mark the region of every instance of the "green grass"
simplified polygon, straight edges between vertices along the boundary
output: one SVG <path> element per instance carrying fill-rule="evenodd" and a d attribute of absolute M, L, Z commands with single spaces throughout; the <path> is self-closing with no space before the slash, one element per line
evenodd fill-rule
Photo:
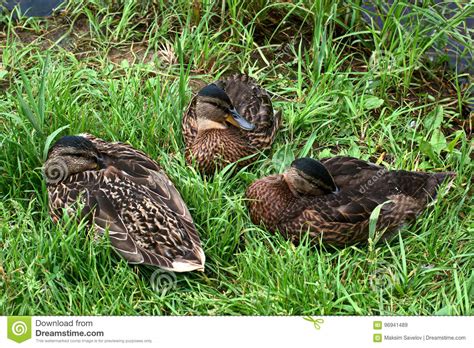
<path fill-rule="evenodd" d="M 411 33 L 400 25 L 402 1 L 395 1 L 383 29 L 362 23 L 360 1 L 303 1 L 296 4 L 230 0 L 213 4 L 184 1 L 148 3 L 104 6 L 100 0 L 90 1 L 85 8 L 79 0 L 71 1 L 65 14 L 49 20 L 23 18 L 17 22 L 5 14 L 0 18 L 2 59 L 0 67 L 0 246 L 0 313 L 24 315 L 58 314 L 157 315 L 165 314 L 214 315 L 274 315 L 278 314 L 323 315 L 472 315 L 474 299 L 472 181 L 472 143 L 465 106 L 471 94 L 455 75 L 440 66 L 427 66 L 422 54 L 442 37 L 449 35 L 473 49 L 471 40 L 456 30 L 458 24 L 474 13 L 472 4 L 464 4 L 455 17 L 445 21 L 432 7 L 413 6 L 410 18 Z M 66 218 L 57 226 L 48 217 L 46 188 L 40 171 L 49 145 L 61 135 L 89 132 L 109 140 L 126 141 L 157 159 L 178 187 L 193 216 L 207 256 L 206 274 L 176 274 L 177 285 L 168 291 L 154 291 L 150 282 L 154 269 L 129 266 L 112 251 L 106 238 L 95 241 L 88 227 Z M 323 157 L 346 154 L 405 170 L 454 171 L 458 174 L 453 189 L 440 195 L 436 204 L 390 243 L 351 247 L 336 250 L 302 244 L 296 247 L 250 222 L 243 195 L 246 187 L 257 178 L 283 170 L 296 156 Z M 192 95 L 202 84 L 234 71 L 249 73 L 272 93 L 275 107 L 283 111 L 283 126 L 271 151 L 261 155 L 256 163 L 232 176 L 228 170 L 206 179 L 185 163 L 180 125 L 181 116 Z"/>

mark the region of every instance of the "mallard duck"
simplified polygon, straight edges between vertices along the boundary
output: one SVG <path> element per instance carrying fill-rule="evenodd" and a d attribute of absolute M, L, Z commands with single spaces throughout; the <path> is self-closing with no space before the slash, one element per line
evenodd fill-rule
<path fill-rule="evenodd" d="M 399 170 L 389 171 L 383 167 L 350 157 L 335 157 L 319 161 L 309 158 L 296 159 L 283 174 L 269 176 L 255 181 L 246 191 L 251 218 L 254 224 L 263 223 L 270 231 L 279 231 L 287 238 L 297 243 L 307 231 L 310 239 L 330 245 L 341 246 L 367 241 L 369 237 L 369 223 L 371 214 L 377 206 L 382 205 L 376 226 L 377 231 L 384 231 L 380 240 L 387 239 L 402 226 L 413 221 L 436 196 L 439 186 L 445 179 L 454 177 L 454 173 L 428 173 Z"/>
<path fill-rule="evenodd" d="M 270 97 L 266 91 L 257 85 L 255 81 L 246 75 L 236 74 L 210 84 L 201 89 L 191 101 L 189 106 L 182 119 L 182 129 L 186 146 L 186 158 L 189 164 L 195 161 L 200 171 L 206 174 L 212 174 L 217 169 L 227 164 L 232 163 L 270 147 L 280 126 L 281 120 L 281 112 L 274 114 Z M 254 156 L 249 159 L 238 163 L 243 166 L 255 161 L 256 157 Z"/>
<path fill-rule="evenodd" d="M 56 142 L 49 151 L 44 170 L 49 198 L 50 213 L 54 221 L 58 221 L 65 209 L 68 213 L 75 213 L 81 205 L 81 217 L 87 216 L 100 234 L 108 230 L 110 241 L 115 250 L 130 263 L 157 266 L 168 271 L 181 272 L 197 270 L 204 271 L 205 257 L 200 240 L 187 207 L 177 190 L 159 165 L 145 154 L 123 143 L 116 142 L 110 143 L 89 134 L 81 134 L 77 136 L 65 136 Z"/>

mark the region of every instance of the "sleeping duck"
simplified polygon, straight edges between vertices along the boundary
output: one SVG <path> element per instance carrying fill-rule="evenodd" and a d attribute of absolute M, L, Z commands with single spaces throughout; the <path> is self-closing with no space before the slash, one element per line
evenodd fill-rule
<path fill-rule="evenodd" d="M 107 229 L 111 244 L 120 255 L 130 263 L 157 266 L 166 270 L 177 272 L 204 270 L 205 256 L 190 213 L 179 193 L 159 165 L 142 152 L 122 143 L 110 143 L 89 134 L 83 134 L 76 136 L 66 136 L 61 138 L 49 151 L 44 170 L 49 198 L 50 213 L 54 221 L 58 221 L 64 211 L 73 215 L 81 210 L 80 217 L 87 217 L 98 233 L 104 233 Z"/>
<path fill-rule="evenodd" d="M 269 230 L 281 232 L 285 237 L 296 243 L 307 233 L 313 241 L 320 241 L 329 245 L 342 246 L 368 241 L 369 235 L 369 223 L 371 215 L 375 208 L 380 205 L 380 212 L 375 229 L 382 232 L 381 240 L 387 239 L 402 226 L 413 221 L 435 197 L 440 186 L 446 179 L 453 179 L 455 173 L 428 173 L 399 170 L 390 171 L 383 167 L 350 157 L 334 157 L 319 161 L 309 158 L 296 159 L 283 174 L 269 176 L 255 181 L 246 191 L 251 219 L 256 224 L 263 223 Z"/>
<path fill-rule="evenodd" d="M 236 74 L 208 85 L 201 89 L 191 102 L 182 119 L 182 129 L 186 146 L 186 158 L 189 164 L 195 162 L 199 170 L 205 174 L 213 174 L 217 169 L 268 148 L 272 145 L 281 122 L 281 113 L 274 113 L 270 98 L 267 92 L 256 84 L 254 80 L 246 75 Z M 256 160 L 256 155 L 240 162 L 238 166 L 245 166 Z"/>

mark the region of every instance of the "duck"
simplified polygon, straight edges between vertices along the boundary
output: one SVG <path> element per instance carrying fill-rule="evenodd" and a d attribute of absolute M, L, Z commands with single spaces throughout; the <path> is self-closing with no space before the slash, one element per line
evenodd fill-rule
<path fill-rule="evenodd" d="M 128 263 L 155 266 L 167 271 L 175 272 L 204 271 L 205 257 L 198 234 L 189 211 L 180 194 L 161 167 L 147 155 L 127 144 L 119 142 L 109 142 L 87 133 L 76 135 L 68 135 L 61 138 L 49 149 L 44 171 L 48 195 L 49 212 L 54 222 L 59 222 L 64 213 L 84 219 L 95 229 L 96 236 L 103 235 L 107 230 L 111 245 Z"/>
<path fill-rule="evenodd" d="M 302 238 L 309 238 L 310 242 L 339 247 L 368 242 L 370 234 L 369 222 L 372 214 L 378 206 L 380 210 L 375 227 L 378 234 L 378 241 L 388 240 L 403 226 L 413 222 L 436 197 L 439 188 L 445 180 L 450 180 L 451 185 L 456 174 L 452 172 L 430 173 L 399 170 L 389 170 L 384 167 L 352 157 L 338 156 L 319 160 L 307 157 L 295 159 L 284 173 L 271 175 L 254 181 L 246 191 L 246 198 L 251 219 L 254 224 L 264 226 L 272 232 L 278 232 L 295 244 L 300 243 Z"/>
<path fill-rule="evenodd" d="M 250 76 L 243 74 L 235 74 L 204 86 L 192 99 L 182 118 L 182 131 L 186 148 L 185 153 L 186 161 L 190 164 L 195 163 L 199 171 L 204 174 L 212 174 L 230 163 L 238 162 L 238 167 L 243 167 L 255 161 L 257 153 L 271 147 L 281 123 L 281 112 L 274 112 L 270 96 L 267 91 L 262 88 Z"/>

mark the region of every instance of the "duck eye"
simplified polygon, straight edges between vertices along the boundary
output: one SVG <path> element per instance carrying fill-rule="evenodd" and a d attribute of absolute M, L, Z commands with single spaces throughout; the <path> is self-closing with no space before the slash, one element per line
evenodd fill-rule
<path fill-rule="evenodd" d="M 95 156 L 91 155 L 87 153 L 83 153 L 79 152 L 80 153 L 68 153 L 67 156 L 80 159 L 79 158 L 91 160 L 97 161 L 98 158 Z"/>
<path fill-rule="evenodd" d="M 209 102 L 209 104 L 210 104 L 216 108 L 227 112 L 229 108 L 225 106 L 222 105 L 222 104 L 214 102 Z"/>
<path fill-rule="evenodd" d="M 72 157 L 81 158 L 79 157 L 84 157 L 84 155 L 82 154 L 75 153 L 72 153 L 68 154 L 68 156 Z"/>

